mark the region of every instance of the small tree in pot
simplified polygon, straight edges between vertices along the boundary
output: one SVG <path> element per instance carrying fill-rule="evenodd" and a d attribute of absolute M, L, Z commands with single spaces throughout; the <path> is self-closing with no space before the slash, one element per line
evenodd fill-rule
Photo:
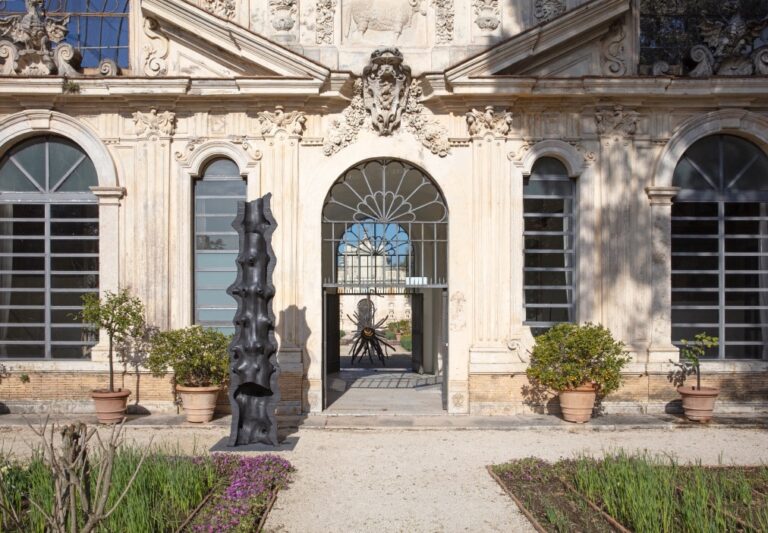
<path fill-rule="evenodd" d="M 216 330 L 203 328 L 197 325 L 186 328 L 156 333 L 152 338 L 149 356 L 146 362 L 147 368 L 157 377 L 165 375 L 170 367 L 174 373 L 173 381 L 176 390 L 180 395 L 188 422 L 209 422 L 213 417 L 218 393 L 227 380 L 229 368 L 228 346 L 231 338 Z"/>
<path fill-rule="evenodd" d="M 589 323 L 579 325 L 568 323 L 562 323 L 555 326 L 545 333 L 537 337 L 527 372 L 529 379 L 536 385 L 543 386 L 558 392 L 563 418 L 567 421 L 583 423 L 590 419 L 598 392 L 602 396 L 618 389 L 621 383 L 621 370 L 630 360 L 624 349 L 624 343 L 615 340 L 607 328 Z"/>
<path fill-rule="evenodd" d="M 719 341 L 717 337 L 710 336 L 705 333 L 698 333 L 692 343 L 682 338 L 681 343 L 680 355 L 683 361 L 679 362 L 670 361 L 680 369 L 670 373 L 669 380 L 675 385 L 682 398 L 682 404 L 685 415 L 690 421 L 709 422 L 713 415 L 715 401 L 719 394 L 719 387 L 702 387 L 701 380 L 700 360 L 705 356 L 707 351 L 718 346 Z M 696 385 L 685 385 L 686 377 L 694 374 L 696 378 Z"/>
<path fill-rule="evenodd" d="M 129 338 L 138 334 L 145 327 L 144 308 L 143 304 L 139 298 L 131 295 L 129 289 L 122 289 L 115 293 L 106 290 L 100 299 L 97 293 L 88 293 L 82 297 L 83 307 L 80 316 L 83 322 L 96 330 L 102 330 L 108 335 L 109 385 L 107 389 L 96 390 L 91 393 L 95 403 L 98 420 L 102 423 L 115 423 L 120 421 L 125 415 L 127 400 L 131 393 L 128 389 L 115 388 L 114 379 L 114 354 L 116 346 L 124 342 Z"/>

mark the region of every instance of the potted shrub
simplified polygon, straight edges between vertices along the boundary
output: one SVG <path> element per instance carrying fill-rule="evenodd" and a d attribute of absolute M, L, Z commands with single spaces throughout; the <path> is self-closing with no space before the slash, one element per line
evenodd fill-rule
<path fill-rule="evenodd" d="M 532 351 L 527 375 L 534 384 L 548 388 L 558 392 L 562 414 L 566 421 L 584 423 L 590 419 L 597 395 L 603 396 L 618 389 L 621 383 L 621 370 L 630 360 L 625 351 L 623 343 L 615 340 L 607 328 L 589 323 L 579 325 L 568 323 L 560 323 L 536 338 L 536 343 Z"/>
<path fill-rule="evenodd" d="M 209 422 L 213 417 L 218 393 L 227 380 L 229 363 L 228 350 L 230 338 L 217 330 L 202 328 L 199 324 L 188 328 L 159 332 L 153 336 L 146 364 L 147 368 L 157 377 L 165 375 L 170 367 L 174 373 L 173 382 L 179 394 L 188 422 Z"/>
<path fill-rule="evenodd" d="M 682 399 L 682 405 L 686 418 L 692 421 L 709 422 L 713 415 L 715 402 L 719 394 L 719 387 L 701 387 L 700 359 L 705 355 L 707 350 L 718 346 L 718 338 L 709 336 L 705 333 L 698 333 L 692 342 L 682 339 L 680 353 L 683 362 L 670 361 L 680 369 L 672 373 L 670 380 L 677 386 L 677 390 Z M 696 385 L 685 385 L 687 376 L 696 374 Z"/>
<path fill-rule="evenodd" d="M 105 291 L 101 299 L 97 293 L 88 293 L 82 297 L 83 308 L 80 314 L 82 321 L 95 329 L 104 331 L 108 335 L 109 380 L 108 388 L 92 391 L 92 397 L 99 422 L 108 424 L 120 422 L 125 416 L 127 401 L 132 391 L 114 387 L 114 354 L 116 346 L 122 343 L 142 330 L 145 324 L 144 313 L 144 306 L 139 298 L 131 295 L 129 289 L 122 289 L 116 293 Z"/>

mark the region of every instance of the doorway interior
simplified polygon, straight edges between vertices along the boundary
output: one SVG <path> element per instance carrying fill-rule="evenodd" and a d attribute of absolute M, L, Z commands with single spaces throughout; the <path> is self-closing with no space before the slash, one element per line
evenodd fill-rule
<path fill-rule="evenodd" d="M 347 171 L 331 188 L 323 208 L 323 290 L 324 312 L 323 350 L 323 408 L 329 414 L 439 414 L 444 412 L 448 352 L 447 333 L 447 277 L 448 211 L 442 195 L 430 178 L 421 170 L 403 161 L 384 159 L 364 162 Z"/>

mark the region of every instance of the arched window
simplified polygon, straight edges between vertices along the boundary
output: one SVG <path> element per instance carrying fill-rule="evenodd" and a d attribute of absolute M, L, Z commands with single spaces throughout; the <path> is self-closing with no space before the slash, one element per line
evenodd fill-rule
<path fill-rule="evenodd" d="M 228 159 L 220 158 L 212 161 L 205 167 L 202 178 L 196 181 L 194 187 L 195 220 L 194 245 L 194 260 L 195 280 L 194 295 L 195 323 L 208 327 L 215 328 L 227 334 L 234 333 L 233 319 L 237 306 L 235 301 L 226 292 L 226 288 L 234 282 L 236 275 L 236 259 L 239 245 L 237 232 L 231 227 L 237 212 L 238 201 L 246 201 L 246 182 L 242 177 L 236 164 Z"/>
<path fill-rule="evenodd" d="M 703 331 L 720 339 L 720 348 L 712 350 L 710 356 L 722 359 L 760 359 L 766 357 L 768 337 L 768 156 L 753 143 L 733 135 L 712 135 L 697 141 L 685 153 L 675 169 L 673 184 L 681 189 L 675 199 L 672 210 L 672 334 L 675 341 L 693 338 L 696 333 Z"/>
<path fill-rule="evenodd" d="M 15 359 L 43 358 L 66 359 L 87 357 L 97 340 L 97 335 L 83 326 L 77 317 L 81 307 L 81 297 L 88 292 L 97 292 L 99 285 L 99 225 L 97 200 L 88 187 L 99 185 L 95 167 L 82 149 L 71 141 L 52 135 L 29 139 L 14 146 L 0 158 L 0 357 Z"/>
<path fill-rule="evenodd" d="M 547 157 L 537 160 L 533 166 L 531 175 L 524 184 L 524 297 L 526 313 L 526 324 L 530 326 L 534 335 L 538 334 L 557 323 L 573 321 L 575 317 L 574 300 L 575 238 L 574 226 L 575 182 L 569 178 L 566 167 L 557 159 Z"/>

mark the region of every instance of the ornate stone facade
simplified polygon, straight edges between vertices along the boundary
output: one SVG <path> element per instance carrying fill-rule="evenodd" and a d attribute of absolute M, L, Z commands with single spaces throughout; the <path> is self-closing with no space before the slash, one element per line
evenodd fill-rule
<path fill-rule="evenodd" d="M 535 0 L 534 9 L 535 16 L 538 21 L 545 22 L 551 20 L 565 13 L 566 9 L 566 5 L 564 0 Z"/>
<path fill-rule="evenodd" d="M 381 135 L 389 135 L 399 127 L 402 114 L 406 107 L 411 78 L 411 68 L 403 64 L 403 56 L 399 50 L 391 48 L 378 49 L 371 54 L 371 60 L 369 64 L 363 71 L 363 97 L 365 106 L 371 118 L 371 124 L 375 132 Z"/>
<path fill-rule="evenodd" d="M 143 137 L 172 136 L 175 130 L 175 113 L 167 111 L 158 114 L 157 109 L 152 109 L 147 113 L 139 111 L 132 113 L 136 136 Z"/>
<path fill-rule="evenodd" d="M 495 30 L 501 25 L 501 15 L 499 5 L 499 0 L 473 0 L 472 4 L 475 17 L 474 21 L 478 28 L 482 30 L 491 31 Z"/>
<path fill-rule="evenodd" d="M 486 106 L 483 112 L 473 109 L 466 114 L 466 118 L 469 134 L 471 136 L 481 136 L 490 133 L 494 135 L 503 137 L 509 134 L 512 123 L 512 113 L 505 111 L 497 114 L 493 106 Z"/>
<path fill-rule="evenodd" d="M 317 44 L 333 44 L 335 15 L 337 4 L 337 0 L 317 0 L 316 9 L 315 27 Z"/>

